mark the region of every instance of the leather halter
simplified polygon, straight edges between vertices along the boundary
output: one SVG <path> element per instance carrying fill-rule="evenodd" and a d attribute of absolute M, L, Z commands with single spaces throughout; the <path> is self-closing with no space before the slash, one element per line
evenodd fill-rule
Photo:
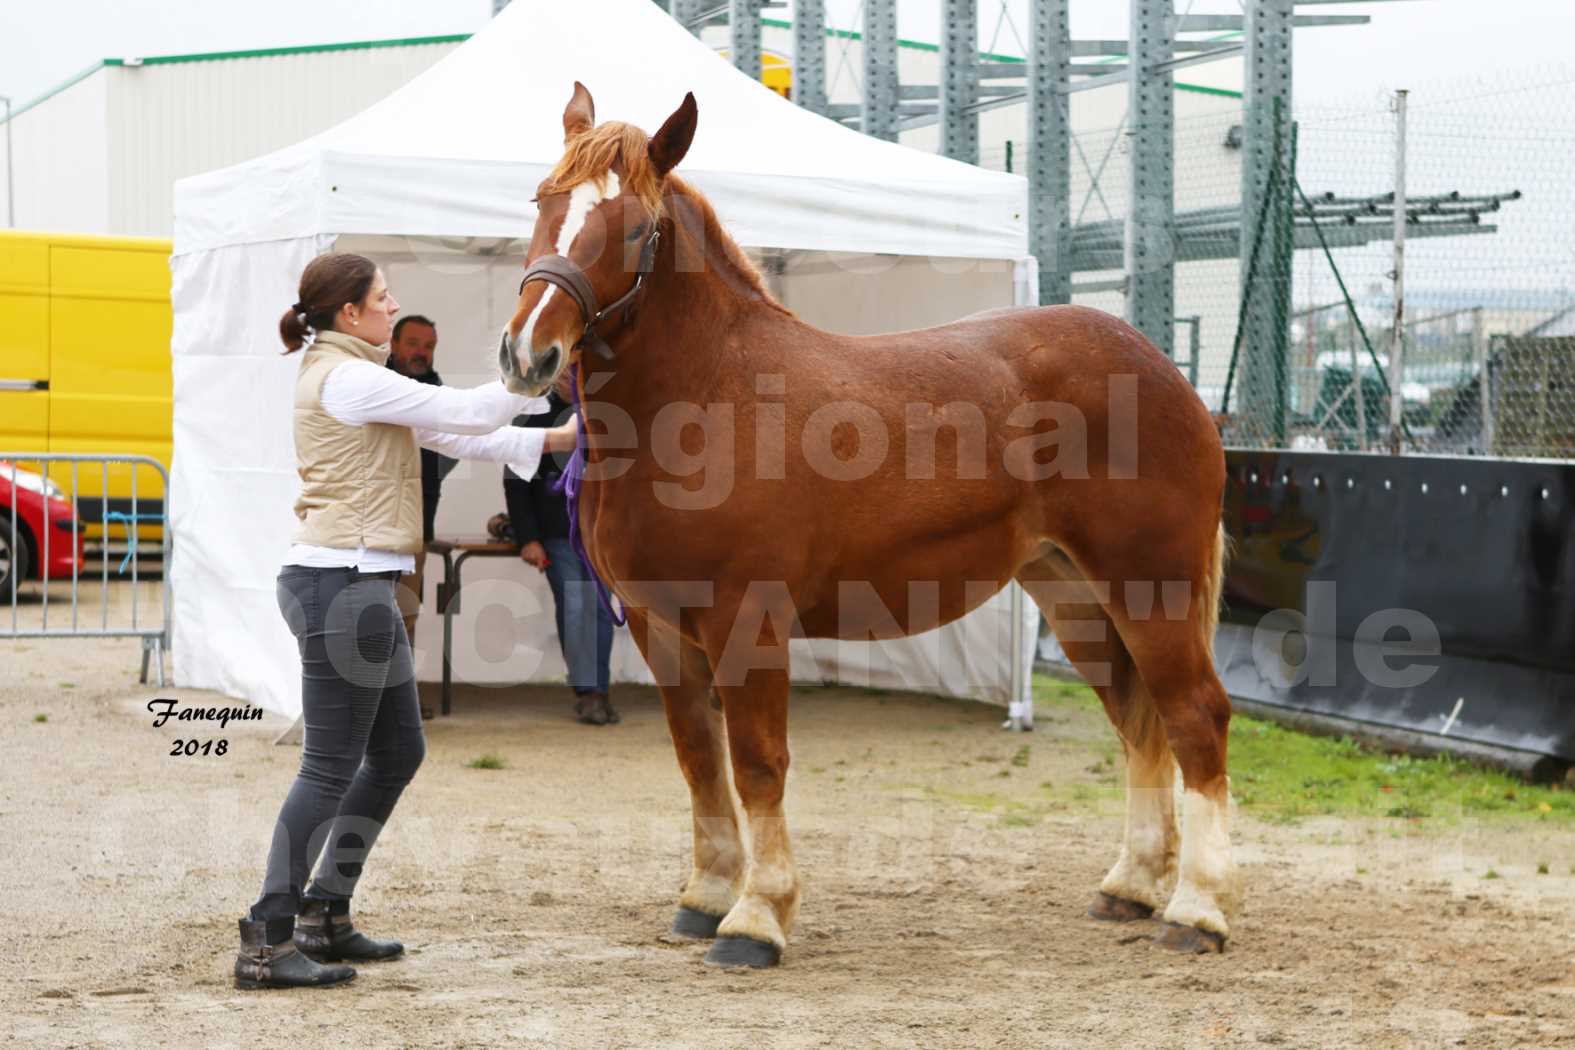
<path fill-rule="evenodd" d="M 578 305 L 584 325 L 583 333 L 574 348 L 588 347 L 605 360 L 614 361 L 616 355 L 597 331 L 597 326 L 611 315 L 621 310 L 626 324 L 632 320 L 637 306 L 636 298 L 654 265 L 654 259 L 660 236 L 660 222 L 653 219 L 652 231 L 642 246 L 634 283 L 628 291 L 607 306 L 599 308 L 596 295 L 583 271 L 565 256 L 553 254 L 539 258 L 527 267 L 521 285 L 521 292 L 530 281 L 543 281 L 562 289 Z"/>

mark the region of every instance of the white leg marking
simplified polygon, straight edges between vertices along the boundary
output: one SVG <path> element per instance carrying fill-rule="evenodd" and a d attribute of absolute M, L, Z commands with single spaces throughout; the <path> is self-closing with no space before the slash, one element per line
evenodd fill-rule
<path fill-rule="evenodd" d="M 694 869 L 679 899 L 680 905 L 714 916 L 725 916 L 738 901 L 743 875 L 742 868 L 731 880 L 705 870 Z"/>
<path fill-rule="evenodd" d="M 720 936 L 743 936 L 783 947 L 795 921 L 799 900 L 799 883 L 788 840 L 785 820 L 778 806 L 768 813 L 752 813 L 747 816 L 753 853 L 746 878 L 743 894 L 722 922 L 718 930 Z"/>
<path fill-rule="evenodd" d="M 1176 819 L 1175 786 L 1179 771 L 1167 749 L 1162 759 L 1142 755 L 1130 748 L 1127 759 L 1127 812 L 1123 846 L 1117 862 L 1101 884 L 1100 890 L 1109 895 L 1144 904 L 1157 910 L 1163 905 L 1164 885 L 1174 872 L 1179 836 Z"/>
<path fill-rule="evenodd" d="M 1179 881 L 1164 915 L 1166 921 L 1200 928 L 1226 936 L 1229 932 L 1224 910 L 1233 910 L 1239 891 L 1236 881 L 1228 830 L 1229 790 L 1218 800 L 1189 789 L 1183 796 L 1182 836 Z"/>

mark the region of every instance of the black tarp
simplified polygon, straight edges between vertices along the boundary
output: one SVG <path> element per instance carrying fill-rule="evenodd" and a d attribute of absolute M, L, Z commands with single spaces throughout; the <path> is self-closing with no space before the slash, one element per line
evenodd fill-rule
<path fill-rule="evenodd" d="M 1225 586 L 1225 608 L 1215 650 L 1222 677 L 1230 694 L 1271 705 L 1575 760 L 1575 464 L 1491 459 L 1230 450 L 1225 520 L 1234 548 Z M 1381 663 L 1378 649 L 1403 650 L 1408 636 L 1421 642 Z M 1403 622 L 1421 630 L 1382 627 Z"/>

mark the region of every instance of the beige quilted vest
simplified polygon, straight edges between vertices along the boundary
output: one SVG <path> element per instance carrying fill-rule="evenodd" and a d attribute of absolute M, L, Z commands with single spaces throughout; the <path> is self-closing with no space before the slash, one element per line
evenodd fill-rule
<path fill-rule="evenodd" d="M 294 442 L 302 490 L 294 508 L 299 521 L 294 542 L 340 549 L 365 548 L 415 554 L 423 547 L 422 491 L 419 449 L 409 427 L 391 424 L 345 425 L 323 411 L 320 399 L 324 381 L 335 367 L 348 361 L 365 360 L 383 367 L 389 352 L 343 332 L 320 332 L 303 353 L 294 396 Z"/>

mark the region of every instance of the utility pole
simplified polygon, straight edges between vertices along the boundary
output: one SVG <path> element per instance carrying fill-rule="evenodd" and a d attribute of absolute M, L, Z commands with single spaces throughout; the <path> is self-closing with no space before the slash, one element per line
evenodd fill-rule
<path fill-rule="evenodd" d="M 1399 455 L 1402 451 L 1403 420 L 1404 336 L 1405 304 L 1404 299 L 1404 254 L 1407 218 L 1406 165 L 1406 138 L 1407 90 L 1401 89 L 1396 92 L 1394 110 L 1396 115 L 1394 228 L 1393 241 L 1394 252 L 1393 291 L 1394 314 L 1392 324 L 1390 351 L 1390 398 L 1391 452 Z"/>
<path fill-rule="evenodd" d="M 15 228 L 13 177 L 12 100 L 9 96 L 0 96 L 5 105 L 6 147 L 7 223 L 8 228 Z"/>

